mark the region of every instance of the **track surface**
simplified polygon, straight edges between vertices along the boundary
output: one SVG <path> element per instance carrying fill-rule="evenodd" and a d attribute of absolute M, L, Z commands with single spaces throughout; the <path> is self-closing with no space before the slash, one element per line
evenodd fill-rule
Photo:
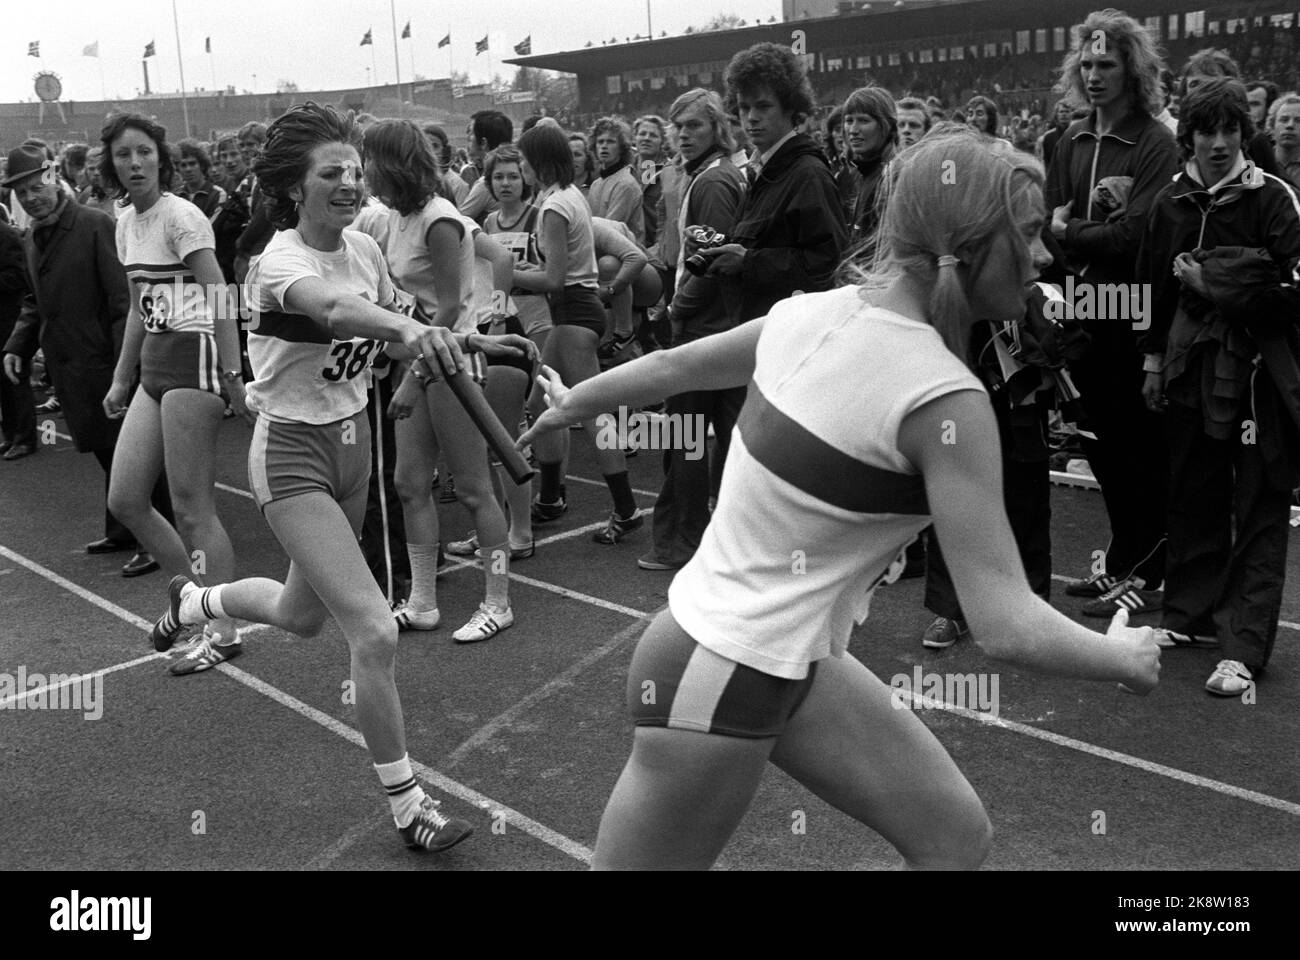
<path fill-rule="evenodd" d="M 515 626 L 487 644 L 455 646 L 449 635 L 475 608 L 482 582 L 470 567 L 443 574 L 438 588 L 444 626 L 435 632 L 403 634 L 397 668 L 411 758 L 449 810 L 476 823 L 476 836 L 443 856 L 411 855 L 397 838 L 343 692 L 348 673 L 347 647 L 334 624 L 310 641 L 265 628 L 248 637 L 245 656 L 206 675 L 173 679 L 142 630 L 162 610 L 165 575 L 123 580 L 117 573 L 124 556 L 89 557 L 82 545 L 100 535 L 103 477 L 94 461 L 62 438 L 36 456 L 0 465 L 0 673 L 105 673 L 101 719 L 66 710 L 21 710 L 0 698 L 0 869 L 355 869 L 446 870 L 581 869 L 589 857 L 603 805 L 628 753 L 631 729 L 622 706 L 626 668 L 645 617 L 664 605 L 671 574 L 641 572 L 634 563 L 650 539 L 647 528 L 614 548 L 593 545 L 584 529 L 603 520 L 608 500 L 590 452 L 575 441 L 568 512 L 560 523 L 538 527 L 539 552 L 514 568 Z M 1274 869 L 1295 867 L 1300 849 L 1300 785 L 1295 744 L 1300 741 L 1300 595 L 1291 576 L 1283 606 L 1281 635 L 1254 704 L 1209 697 L 1201 688 L 1218 657 L 1215 650 L 1165 652 L 1160 689 L 1141 699 L 1108 685 L 1046 679 L 994 664 L 969 641 L 936 654 L 917 641 L 930 617 L 921 605 L 922 580 L 905 581 L 878 592 L 869 621 L 855 632 L 851 652 L 886 681 L 896 674 L 986 672 L 999 679 L 999 726 L 971 713 L 926 709 L 920 712 L 981 795 L 998 833 L 987 866 L 994 869 Z M 887 868 L 898 860 L 889 845 L 772 768 L 718 866 L 743 870 Z M 288 563 L 246 492 L 247 427 L 230 420 L 222 427 L 219 510 L 236 546 L 240 575 L 283 576 Z M 1101 498 L 1092 491 L 1056 488 L 1052 526 L 1057 575 L 1081 576 L 1108 532 Z M 646 452 L 629 462 L 635 488 L 654 492 L 660 481 L 658 455 Z M 462 507 L 443 507 L 444 535 L 458 537 L 467 525 Z M 1079 603 L 1057 590 L 1056 606 L 1077 615 Z"/>

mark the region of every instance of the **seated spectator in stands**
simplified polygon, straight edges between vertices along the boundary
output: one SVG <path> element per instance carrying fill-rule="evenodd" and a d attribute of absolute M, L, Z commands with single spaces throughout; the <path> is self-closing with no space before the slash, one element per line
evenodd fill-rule
<path fill-rule="evenodd" d="M 198 142 L 192 139 L 185 139 L 178 144 L 179 154 L 178 168 L 182 181 L 182 185 L 177 195 L 195 204 L 210 221 L 214 222 L 228 199 L 228 193 L 210 180 L 211 166 L 209 158 Z"/>
<path fill-rule="evenodd" d="M 968 101 L 965 111 L 965 122 L 981 133 L 991 136 L 998 136 L 999 112 L 997 104 L 989 98 L 981 95 L 977 95 Z"/>
<path fill-rule="evenodd" d="M 1292 93 L 1280 97 L 1275 115 L 1275 156 L 1282 175 L 1294 185 L 1300 186 L 1300 95 Z"/>
<path fill-rule="evenodd" d="M 1179 178 L 1159 192 L 1147 223 L 1140 260 L 1141 279 L 1153 285 L 1153 317 L 1139 344 L 1147 359 L 1143 396 L 1150 410 L 1163 415 L 1171 462 L 1168 515 L 1169 540 L 1163 618 L 1156 640 L 1164 647 L 1220 646 L 1221 660 L 1205 686 L 1211 693 L 1236 697 L 1251 688 L 1270 658 L 1282 602 L 1292 490 L 1300 483 L 1300 354 L 1294 334 L 1296 266 L 1300 259 L 1300 199 L 1294 187 L 1248 163 L 1242 149 L 1254 132 L 1244 85 L 1235 79 L 1215 78 L 1197 86 L 1184 101 L 1178 139 L 1188 159 Z"/>
<path fill-rule="evenodd" d="M 932 127 L 931 118 L 924 102 L 914 97 L 905 97 L 897 101 L 895 106 L 898 126 L 899 148 L 903 149 L 919 141 Z"/>
<path fill-rule="evenodd" d="M 630 128 L 620 117 L 608 116 L 596 121 L 589 134 L 589 147 L 595 156 L 599 175 L 589 188 L 587 199 L 593 216 L 627 223 L 638 243 L 643 241 L 645 230 L 642 189 L 630 166 L 634 155 Z"/>
<path fill-rule="evenodd" d="M 709 272 L 719 278 L 729 323 L 735 325 L 767 314 L 775 303 L 798 292 L 829 290 L 849 240 L 830 166 L 812 139 L 795 131 L 814 108 L 813 93 L 801 61 L 786 46 L 761 42 L 733 56 L 725 75 L 728 107 L 742 119 L 754 154 L 745 171 L 750 186 L 736 216 L 736 225 L 726 244 L 699 252 L 710 262 Z"/>
<path fill-rule="evenodd" d="M 467 129 L 470 144 L 469 155 L 470 165 L 461 170 L 461 176 L 471 188 L 458 208 L 462 214 L 482 224 L 488 213 L 493 212 L 498 206 L 482 177 L 483 164 L 487 154 L 501 145 L 513 142 L 513 125 L 509 117 L 497 110 L 481 110 L 473 114 Z M 465 176 L 472 169 L 472 175 Z"/>
<path fill-rule="evenodd" d="M 1180 92 L 1183 100 L 1200 85 L 1216 77 L 1226 77 L 1240 79 L 1240 70 L 1236 62 L 1225 51 L 1213 48 L 1207 48 L 1198 51 L 1189 58 L 1181 73 Z M 1243 147 L 1248 158 L 1268 174 L 1279 175 L 1280 170 L 1273 154 L 1272 144 L 1264 130 L 1254 130 L 1253 134 Z"/>
<path fill-rule="evenodd" d="M 451 149 L 446 132 L 440 125 L 433 123 L 424 123 L 421 129 L 431 146 L 438 163 L 440 176 L 437 193 L 459 208 L 467 197 L 470 189 L 469 185 L 459 176 L 448 176 L 451 162 Z"/>
<path fill-rule="evenodd" d="M 574 184 L 586 197 L 590 186 L 594 179 L 595 173 L 595 166 L 592 156 L 588 150 L 586 137 L 582 133 L 574 132 L 568 136 L 573 161 L 574 173 Z"/>
<path fill-rule="evenodd" d="M 843 105 L 843 126 L 846 146 L 851 160 L 859 175 L 858 191 L 849 223 L 850 235 L 849 241 L 855 255 L 870 260 L 878 219 L 877 193 L 886 168 L 897 150 L 898 134 L 894 98 L 889 91 L 881 87 L 863 87 L 850 94 Z"/>

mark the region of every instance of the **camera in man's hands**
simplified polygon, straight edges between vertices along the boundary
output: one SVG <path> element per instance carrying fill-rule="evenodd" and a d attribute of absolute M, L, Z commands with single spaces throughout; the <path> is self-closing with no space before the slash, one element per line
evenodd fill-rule
<path fill-rule="evenodd" d="M 686 238 L 700 248 L 714 248 L 724 245 L 727 241 L 726 236 L 721 232 L 707 226 L 686 226 L 684 233 Z M 701 252 L 697 252 L 685 260 L 684 265 L 689 272 L 697 276 L 703 276 L 708 270 L 710 258 L 703 256 Z"/>

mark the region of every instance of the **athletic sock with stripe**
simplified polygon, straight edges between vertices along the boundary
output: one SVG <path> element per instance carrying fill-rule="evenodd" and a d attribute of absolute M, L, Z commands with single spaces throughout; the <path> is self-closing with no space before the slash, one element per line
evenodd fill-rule
<path fill-rule="evenodd" d="M 180 621 L 186 624 L 196 624 L 214 620 L 220 620 L 228 618 L 222 603 L 222 594 L 226 585 L 220 585 L 209 588 L 203 588 L 190 584 L 182 589 L 182 597 L 180 605 Z"/>
<path fill-rule="evenodd" d="M 399 829 L 409 826 L 417 814 L 426 794 L 413 776 L 408 754 L 400 759 L 386 764 L 373 764 L 387 794 L 395 822 Z"/>

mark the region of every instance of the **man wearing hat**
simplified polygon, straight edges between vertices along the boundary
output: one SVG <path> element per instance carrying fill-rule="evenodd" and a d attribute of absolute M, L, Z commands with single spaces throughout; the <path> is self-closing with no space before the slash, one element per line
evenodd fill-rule
<path fill-rule="evenodd" d="M 93 452 L 105 473 L 106 490 L 120 424 L 104 416 L 101 403 L 110 388 L 130 306 L 126 273 L 116 254 L 114 221 L 108 215 L 70 199 L 62 188 L 56 165 L 42 147 L 25 143 L 8 154 L 7 175 L 0 185 L 8 186 L 32 219 L 24 243 L 30 289 L 15 329 L 4 345 L 4 372 L 12 383 L 21 382 L 39 343 L 63 410 L 68 428 L 80 452 Z M 134 557 L 122 568 L 123 576 L 133 577 L 159 569 L 150 554 L 138 550 L 134 535 L 105 510 L 105 537 L 86 546 L 91 554 L 136 550 Z M 152 496 L 155 507 L 172 523 L 171 508 L 164 477 Z"/>

